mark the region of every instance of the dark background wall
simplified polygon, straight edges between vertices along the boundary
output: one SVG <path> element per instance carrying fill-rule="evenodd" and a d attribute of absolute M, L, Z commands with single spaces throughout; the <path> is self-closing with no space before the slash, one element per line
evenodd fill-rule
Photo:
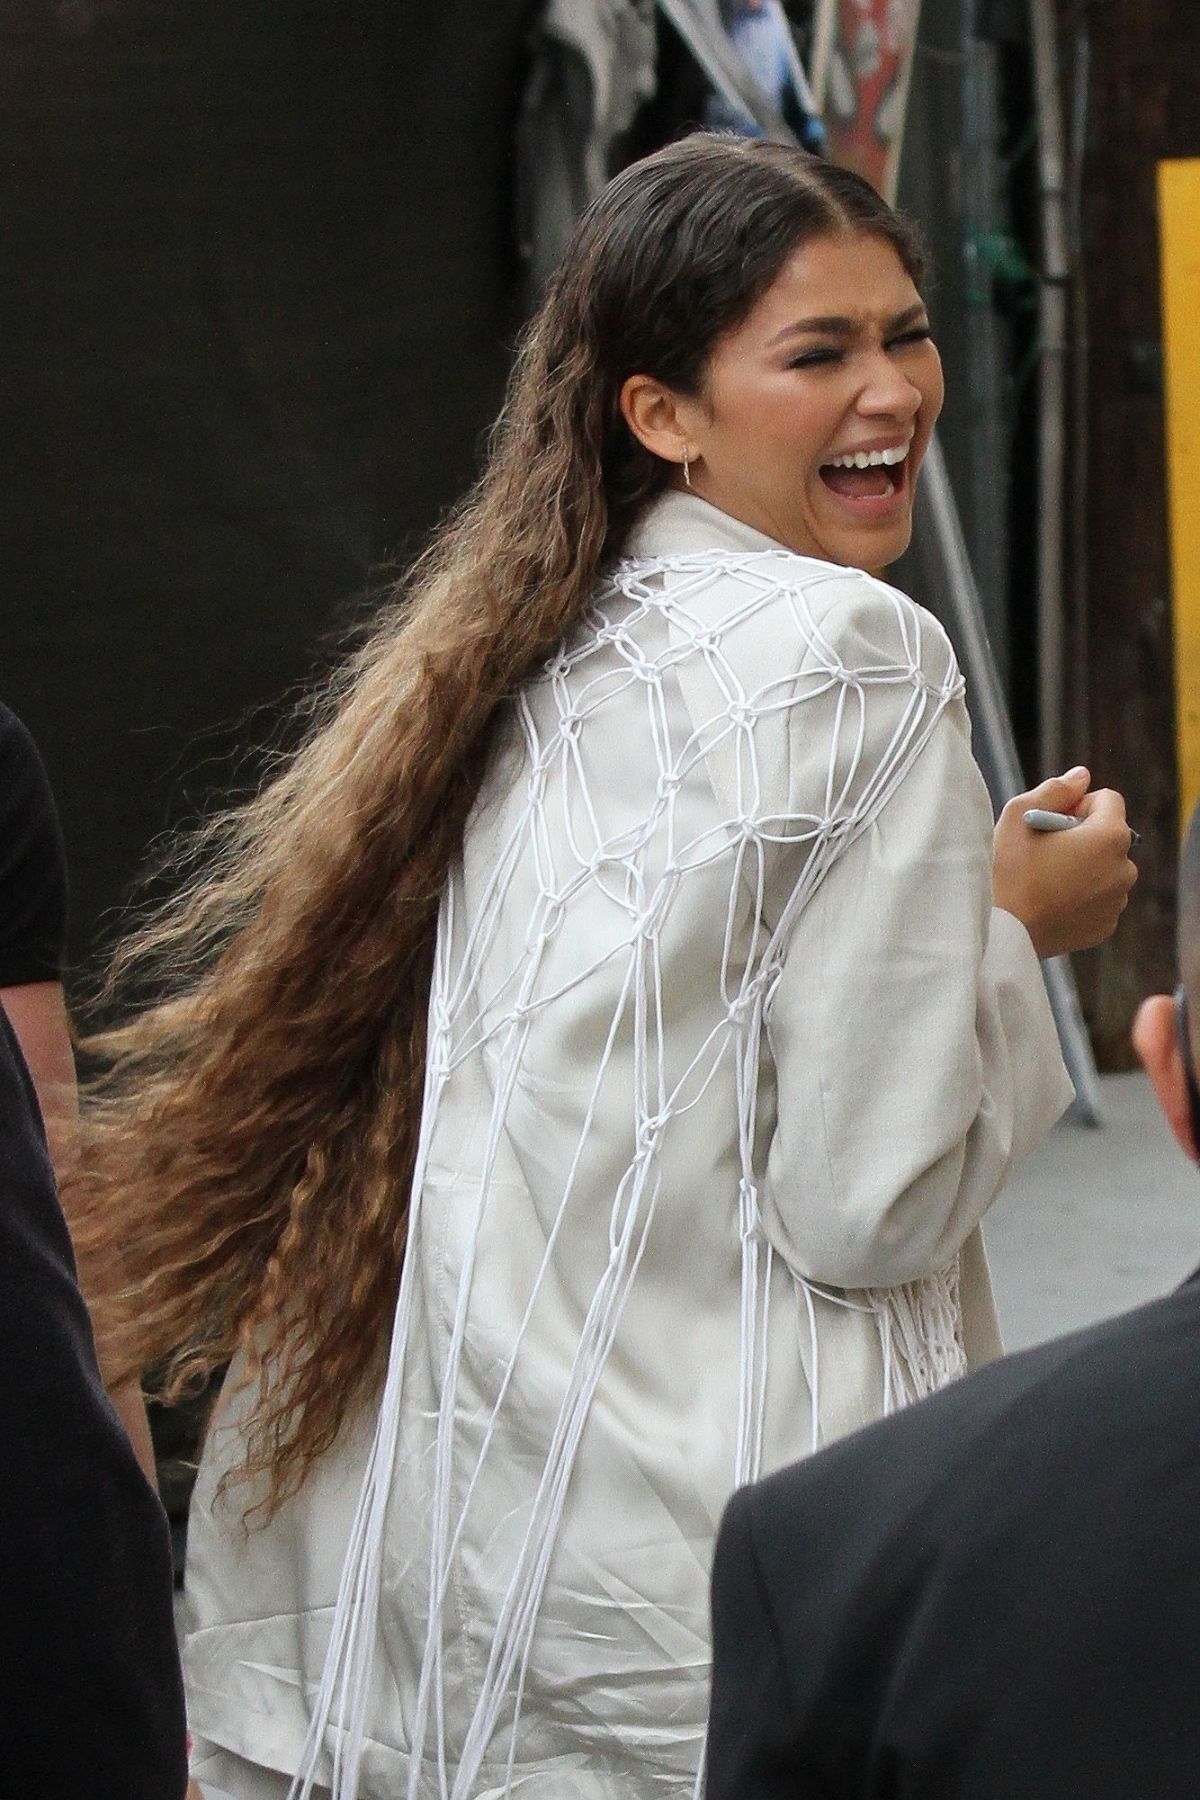
<path fill-rule="evenodd" d="M 472 476 L 482 428 L 499 403 L 515 318 L 509 158 L 529 0 L 445 0 L 419 7 L 388 0 L 202 0 L 11 0 L 0 15 L 0 234 L 7 273 L 0 289 L 4 373 L 0 407 L 0 695 L 24 716 L 44 749 L 61 803 L 73 873 L 76 962 L 93 957 L 102 918 L 126 893 L 153 836 L 256 767 L 245 747 L 272 735 L 272 719 L 248 715 L 306 678 L 353 613 L 372 566 L 405 552 Z"/>

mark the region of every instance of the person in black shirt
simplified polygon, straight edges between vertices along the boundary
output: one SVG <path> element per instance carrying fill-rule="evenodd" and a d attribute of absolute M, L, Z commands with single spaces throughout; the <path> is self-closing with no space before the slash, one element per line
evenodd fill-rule
<path fill-rule="evenodd" d="M 61 975 L 67 913 L 64 849 L 56 809 L 41 759 L 24 725 L 8 708 L 0 704 L 0 989 L 23 983 L 58 983 Z"/>
<path fill-rule="evenodd" d="M 7 1015 L 33 1083 L 55 1169 L 62 1175 L 77 1114 L 75 1067 L 62 981 L 68 914 L 68 894 L 65 849 L 52 791 L 39 752 L 24 725 L 8 708 L 0 704 L 0 1006 Z M 148 1481 L 156 1483 L 154 1452 L 140 1387 L 129 1382 L 109 1392 Z"/>
<path fill-rule="evenodd" d="M 41 759 L 24 725 L 0 704 L 0 1001 L 12 1024 L 37 1091 L 52 1148 L 57 1155 L 64 1129 L 74 1112 L 74 1070 L 61 981 L 67 923 L 67 885 L 63 841 L 53 797 Z"/>
<path fill-rule="evenodd" d="M 103 1389 L 32 1086 L 11 1027 L 0 1008 L 0 1368 L 0 1436 L 4 1471 L 0 1484 L 0 1797 L 14 1800 L 181 1800 L 187 1782 L 183 1697 L 174 1637 L 170 1556 L 165 1520 Z"/>
<path fill-rule="evenodd" d="M 0 705 L 0 1354 L 6 1374 L 0 1394 L 4 1471 L 0 1494 L 0 1800 L 177 1800 L 186 1784 L 182 1690 L 175 1644 L 169 1546 L 163 1514 L 105 1395 L 48 1152 L 47 1134 L 58 1158 L 67 1154 L 74 1108 L 74 1069 L 61 980 L 67 915 L 66 861 L 53 797 L 38 753 L 20 720 Z M 148 1433 L 138 1455 L 150 1456 Z"/>

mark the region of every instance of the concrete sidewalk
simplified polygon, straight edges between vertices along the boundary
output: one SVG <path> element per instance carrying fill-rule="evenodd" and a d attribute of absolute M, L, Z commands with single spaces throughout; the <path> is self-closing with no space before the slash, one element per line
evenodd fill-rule
<path fill-rule="evenodd" d="M 1017 1349 L 1117 1313 L 1163 1293 L 1200 1265 L 1200 1170 L 1189 1163 L 1172 1140 L 1146 1079 L 1139 1073 L 1102 1078 L 1105 1126 L 1093 1129 L 1066 1119 L 1001 1193 L 984 1225 L 1006 1348 Z"/>

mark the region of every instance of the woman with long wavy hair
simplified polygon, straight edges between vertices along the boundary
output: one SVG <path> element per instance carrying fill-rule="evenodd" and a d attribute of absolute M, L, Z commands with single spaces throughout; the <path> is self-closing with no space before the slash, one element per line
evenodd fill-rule
<path fill-rule="evenodd" d="M 305 745 L 252 802 L 210 829 L 199 876 L 120 956 L 115 978 L 166 993 L 106 1036 L 69 1204 L 108 1365 L 120 1377 L 157 1364 L 168 1398 L 232 1365 L 203 1457 L 191 1522 L 187 1667 L 199 1782 L 243 1800 L 287 1795 L 608 1800 L 692 1795 L 700 1781 L 706 1704 L 708 1563 L 718 1517 L 733 1486 L 942 1383 L 999 1347 L 978 1226 L 1000 1183 L 1069 1099 L 1036 958 L 1106 936 L 1133 880 L 1121 803 L 1077 770 L 1037 791 L 1039 803 L 1080 812 L 1080 829 L 1038 839 L 1010 807 L 996 830 L 970 750 L 961 679 L 943 630 L 877 575 L 908 542 L 914 483 L 943 396 L 912 233 L 861 180 L 790 149 L 700 134 L 625 170 L 584 217 L 522 347 L 485 471 L 321 704 Z"/>

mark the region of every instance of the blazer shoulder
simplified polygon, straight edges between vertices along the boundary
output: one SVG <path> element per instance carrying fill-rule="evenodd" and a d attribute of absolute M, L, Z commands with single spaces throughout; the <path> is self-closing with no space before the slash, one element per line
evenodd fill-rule
<path fill-rule="evenodd" d="M 869 572 L 780 551 L 772 562 L 779 606 L 786 610 L 804 647 L 805 660 L 832 673 L 877 680 L 918 679 L 952 693 L 961 689 L 962 681 L 953 647 L 941 621 L 904 592 Z"/>
<path fill-rule="evenodd" d="M 815 1528 L 826 1541 L 852 1534 L 880 1539 L 913 1531 L 924 1540 L 940 1530 L 952 1531 L 970 1514 L 972 1493 L 996 1497 L 997 1457 L 1038 1462 L 1048 1492 L 1054 1485 L 1057 1465 L 1078 1466 L 1079 1457 L 1124 1443 L 1131 1456 L 1154 1441 L 1158 1421 L 1176 1404 L 1193 1405 L 1196 1367 L 1200 1359 L 1200 1283 L 1194 1282 L 1146 1306 L 1040 1346 L 1001 1358 L 923 1402 L 882 1420 L 757 1483 L 749 1506 L 760 1556 L 770 1559 L 779 1545 Z M 867 1510 L 855 1501 L 866 1490 L 873 1495 Z"/>
<path fill-rule="evenodd" d="M 667 610 L 673 639 L 727 655 L 739 666 L 744 661 L 769 668 L 777 677 L 782 670 L 809 668 L 837 677 L 870 682 L 916 680 L 950 694 L 962 691 L 962 680 L 951 642 L 938 619 L 900 590 L 865 570 L 833 564 L 780 548 L 754 552 L 717 549 L 670 557 L 626 561 L 614 570 L 611 580 L 630 598 L 652 597 Z"/>
<path fill-rule="evenodd" d="M 795 584 L 795 594 L 803 601 L 815 632 L 836 651 L 845 665 L 865 671 L 894 669 L 898 672 L 922 672 L 928 679 L 952 688 L 962 685 L 954 649 L 941 622 L 911 597 L 880 578 L 860 569 L 838 569 L 830 565 L 815 565 L 824 572 L 818 580 L 804 578 Z M 807 559 L 795 558 L 802 565 Z"/>

